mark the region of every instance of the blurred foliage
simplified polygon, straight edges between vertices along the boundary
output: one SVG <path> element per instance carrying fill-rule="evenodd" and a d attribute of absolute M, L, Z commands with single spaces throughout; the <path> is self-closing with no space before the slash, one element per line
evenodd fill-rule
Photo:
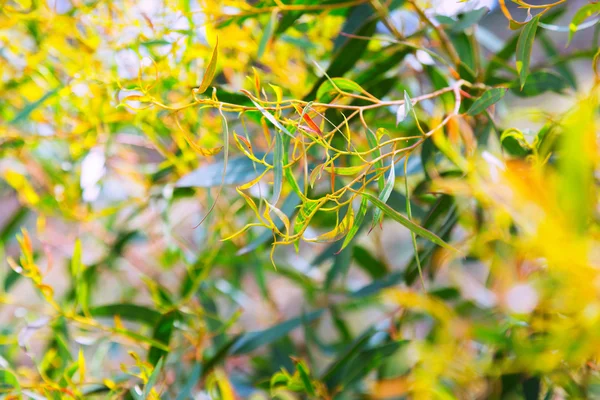
<path fill-rule="evenodd" d="M 1 270 L 0 397 L 7 399 L 118 398 L 132 399 L 459 398 L 513 399 L 592 398 L 600 396 L 600 238 L 598 207 L 599 59 L 597 28 L 587 49 L 564 48 L 565 43 L 597 26 L 600 4 L 591 2 L 578 9 L 561 0 L 543 6 L 512 0 L 528 12 L 527 20 L 516 20 L 504 0 L 498 6 L 508 23 L 503 41 L 487 28 L 488 10 L 472 0 L 455 5 L 452 14 L 435 11 L 446 4 L 416 0 L 329 0 L 72 1 L 3 0 L 0 4 L 0 235 Z M 594 73 L 587 81 L 571 67 L 583 59 Z M 526 130 L 512 124 L 525 114 L 539 128 Z M 547 97 L 569 105 L 564 112 L 550 112 Z M 531 98 L 536 110 L 519 110 L 510 103 Z"/>

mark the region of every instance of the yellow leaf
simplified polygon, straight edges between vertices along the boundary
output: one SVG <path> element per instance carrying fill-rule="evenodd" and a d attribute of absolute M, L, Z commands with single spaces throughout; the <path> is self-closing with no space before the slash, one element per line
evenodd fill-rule
<path fill-rule="evenodd" d="M 198 93 L 204 93 L 211 83 L 214 77 L 218 56 L 218 38 L 217 36 L 215 47 L 213 51 L 212 55 L 205 73 L 203 77 L 202 81 L 198 88 L 199 89 L 194 90 Z"/>

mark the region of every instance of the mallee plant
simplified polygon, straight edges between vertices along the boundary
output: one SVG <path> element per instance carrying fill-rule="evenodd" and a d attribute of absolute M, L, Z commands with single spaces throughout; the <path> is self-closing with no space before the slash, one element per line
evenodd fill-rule
<path fill-rule="evenodd" d="M 599 64 L 600 3 L 573 0 L 531 4 L 521 1 L 326 0 L 184 1 L 173 2 L 0 1 L 0 248 L 4 262 L 0 344 L 0 395 L 4 398 L 249 399 L 333 399 L 594 398 L 600 395 L 600 255 L 598 202 Z"/>

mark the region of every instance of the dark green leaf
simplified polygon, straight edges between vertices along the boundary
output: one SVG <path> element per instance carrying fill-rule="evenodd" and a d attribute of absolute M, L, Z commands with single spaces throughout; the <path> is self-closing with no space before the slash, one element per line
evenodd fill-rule
<path fill-rule="evenodd" d="M 531 56 L 534 41 L 540 17 L 536 16 L 527 23 L 523 28 L 518 39 L 516 51 L 516 66 L 519 77 L 521 88 L 523 88 L 528 78 Z"/>
<path fill-rule="evenodd" d="M 291 319 L 267 329 L 260 331 L 246 333 L 241 336 L 232 347 L 229 354 L 236 355 L 245 354 L 253 351 L 263 346 L 268 345 L 288 334 L 288 333 L 304 324 L 309 323 L 320 317 L 324 310 L 317 310 L 305 315 Z"/>
<path fill-rule="evenodd" d="M 367 197 L 376 207 L 382 210 L 384 214 L 403 225 L 416 234 L 427 239 L 436 244 L 450 250 L 458 251 L 431 232 L 423 228 L 391 208 L 380 200 L 369 193 L 363 193 L 362 195 Z"/>
<path fill-rule="evenodd" d="M 162 315 L 157 311 L 149 307 L 133 304 L 119 303 L 117 304 L 111 304 L 94 307 L 89 308 L 89 312 L 93 317 L 100 318 L 104 317 L 111 318 L 118 316 L 122 319 L 129 321 L 147 324 L 153 326 L 158 322 Z"/>
<path fill-rule="evenodd" d="M 485 111 L 489 107 L 493 105 L 499 101 L 506 95 L 507 89 L 501 88 L 492 88 L 494 89 L 487 90 L 482 96 L 478 98 L 468 110 L 468 114 L 474 116 L 479 114 Z"/>
<path fill-rule="evenodd" d="M 165 345 L 163 346 L 169 346 L 170 341 L 174 328 L 175 321 L 180 318 L 179 311 L 175 310 L 163 314 L 155 326 L 152 338 L 156 341 Z M 166 350 L 153 346 L 149 349 L 148 360 L 151 364 L 156 365 L 160 359 L 168 354 Z"/>

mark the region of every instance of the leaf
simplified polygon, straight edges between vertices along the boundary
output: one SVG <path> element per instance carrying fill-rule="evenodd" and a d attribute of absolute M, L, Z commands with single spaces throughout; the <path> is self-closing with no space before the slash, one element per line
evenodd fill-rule
<path fill-rule="evenodd" d="M 336 97 L 341 94 L 340 90 L 344 92 L 362 94 L 366 92 L 359 84 L 349 79 L 337 77 L 325 80 L 319 87 L 316 94 L 316 102 L 329 103 Z"/>
<path fill-rule="evenodd" d="M 264 231 L 259 235 L 250 243 L 241 249 L 235 254 L 240 255 L 246 254 L 254 250 L 273 239 L 273 232 L 269 229 L 264 229 Z M 280 209 L 289 219 L 295 211 L 296 207 L 300 204 L 300 198 L 295 192 L 291 192 L 288 196 L 284 201 Z M 284 224 L 283 221 L 274 221 L 277 229 L 281 230 Z"/>
<path fill-rule="evenodd" d="M 275 22 L 277 18 L 278 11 L 275 9 L 271 14 L 270 18 L 268 22 L 263 31 L 263 35 L 259 44 L 257 55 L 257 59 L 260 60 L 265 52 L 267 46 L 271 39 L 273 35 Z"/>
<path fill-rule="evenodd" d="M 359 209 L 355 217 L 354 221 L 345 238 L 340 251 L 347 247 L 350 243 L 361 227 L 367 212 L 368 208 L 368 200 L 364 197 L 362 197 Z"/>
<path fill-rule="evenodd" d="M 222 181 L 222 174 L 226 162 L 222 159 L 210 164 L 203 165 L 180 179 L 176 182 L 175 187 L 183 188 L 190 187 L 195 187 L 206 188 L 217 187 L 221 185 L 241 185 L 251 181 L 259 176 L 268 168 L 262 164 L 255 163 L 246 156 L 233 157 L 228 161 L 226 174 Z M 255 156 L 260 159 L 264 157 L 266 162 L 270 162 L 272 155 L 265 155 L 265 153 L 255 153 Z"/>
<path fill-rule="evenodd" d="M 309 116 L 308 111 L 310 107 L 311 103 L 310 103 L 303 109 L 302 109 L 294 103 L 294 107 L 296 110 L 301 116 L 301 117 L 311 130 L 316 133 L 320 136 L 322 136 L 322 132 L 318 125 L 315 123 L 313 119 Z"/>
<path fill-rule="evenodd" d="M 355 245 L 352 250 L 353 251 L 352 256 L 359 266 L 363 268 L 373 279 L 377 279 L 382 278 L 387 275 L 388 271 L 387 266 L 373 256 L 368 250 L 361 246 Z"/>
<path fill-rule="evenodd" d="M 277 132 L 275 136 L 275 144 L 273 162 L 274 169 L 273 172 L 273 177 L 274 181 L 273 186 L 273 191 L 271 199 L 271 204 L 275 205 L 279 200 L 281 193 L 283 182 L 283 155 L 284 149 L 282 137 L 282 132 Z"/>
<path fill-rule="evenodd" d="M 339 240 L 343 237 L 347 235 L 349 231 L 354 224 L 354 212 L 351 204 L 347 209 L 346 213 L 344 217 L 340 223 L 331 231 L 320 235 L 314 238 L 304 238 L 308 242 L 334 242 Z"/>
<path fill-rule="evenodd" d="M 294 235 L 298 234 L 304 231 L 312 218 L 319 208 L 323 203 L 322 201 L 310 200 L 305 202 L 301 205 L 300 209 L 294 223 Z"/>
<path fill-rule="evenodd" d="M 560 94 L 569 87 L 569 83 L 560 75 L 555 72 L 547 70 L 540 70 L 531 73 L 527 80 L 527 83 L 519 90 L 511 90 L 516 95 L 522 97 L 532 97 L 540 95 L 548 91 L 552 91 Z M 517 82 L 514 86 L 518 87 Z"/>
<path fill-rule="evenodd" d="M 16 375 L 12 372 L 6 369 L 0 369 L 0 392 L 15 395 L 21 393 L 21 387 L 18 380 Z M 13 389 L 17 392 L 10 390 L 6 389 Z"/>
<path fill-rule="evenodd" d="M 568 63 L 555 64 L 555 68 L 562 78 L 567 81 L 570 87 L 577 90 L 577 80 L 573 72 Z M 546 34 L 538 34 L 537 36 L 541 44 L 545 51 L 548 58 L 553 58 L 560 57 L 560 53 Z M 527 80 L 531 79 L 531 75 L 529 79 Z"/>
<path fill-rule="evenodd" d="M 315 389 L 310 377 L 308 369 L 302 362 L 298 362 L 300 363 L 297 363 L 297 369 L 300 377 L 304 385 L 306 391 L 309 395 L 314 396 L 315 396 Z"/>
<path fill-rule="evenodd" d="M 189 377 L 179 393 L 177 395 L 176 400 L 187 400 L 193 397 L 192 393 L 192 389 L 196 386 L 201 376 L 202 371 L 203 371 L 201 362 L 195 362 Z"/>
<path fill-rule="evenodd" d="M 395 167 L 393 163 L 393 157 L 392 159 L 392 163 L 389 169 L 389 174 L 383 189 L 379 194 L 379 201 L 384 204 L 386 203 L 389 198 L 394 186 L 395 182 Z M 372 230 L 376 224 L 380 223 L 382 216 L 382 210 L 378 208 L 374 211 L 373 220 L 371 228 Z"/>
<path fill-rule="evenodd" d="M 528 22 L 521 31 L 517 44 L 516 53 L 516 66 L 520 81 L 521 88 L 523 88 L 527 80 L 529 71 L 532 49 L 538 25 L 540 17 L 539 15 Z"/>
<path fill-rule="evenodd" d="M 57 87 L 44 94 L 41 98 L 29 104 L 16 115 L 9 123 L 12 124 L 17 124 L 29 118 L 30 114 L 36 109 L 38 108 L 47 100 L 58 94 L 61 87 Z"/>
<path fill-rule="evenodd" d="M 75 243 L 73 254 L 71 261 L 71 272 L 73 276 L 77 279 L 79 278 L 83 270 L 83 267 L 81 257 L 82 257 L 81 252 L 81 242 L 78 238 Z"/>
<path fill-rule="evenodd" d="M 157 311 L 151 308 L 134 304 L 122 303 L 110 304 L 90 308 L 89 310 L 90 316 L 103 318 L 101 317 L 113 318 L 118 315 L 122 319 L 134 322 L 143 323 L 154 327 L 161 317 L 161 314 Z"/>
<path fill-rule="evenodd" d="M 396 126 L 401 122 L 403 122 L 409 114 L 409 113 L 414 112 L 413 104 L 411 99 L 407 92 L 408 91 L 404 91 L 404 104 L 400 105 L 397 110 L 396 115 Z M 415 117 L 416 119 L 416 114 Z"/>
<path fill-rule="evenodd" d="M 246 333 L 242 335 L 236 343 L 232 347 L 230 351 L 230 355 L 237 355 L 246 354 L 266 345 L 270 344 L 288 334 L 288 333 L 304 324 L 309 323 L 320 317 L 324 310 L 317 310 L 305 315 L 288 320 L 265 330 Z"/>
<path fill-rule="evenodd" d="M 494 89 L 487 90 L 482 96 L 477 99 L 469 109 L 468 112 L 469 115 L 474 116 L 479 114 L 483 112 L 489 107 L 493 105 L 499 101 L 506 95 L 507 89 L 501 88 L 492 88 Z"/>
<path fill-rule="evenodd" d="M 465 13 L 460 16 L 457 22 L 452 23 L 450 26 L 451 32 L 456 33 L 462 32 L 474 25 L 478 23 L 484 16 L 488 14 L 490 10 L 486 7 L 476 9 Z"/>
<path fill-rule="evenodd" d="M 261 113 L 279 130 L 292 138 L 294 138 L 294 136 L 268 111 L 266 110 L 252 99 L 250 99 L 252 102 Z"/>
<path fill-rule="evenodd" d="M 586 19 L 596 14 L 600 13 L 600 3 L 591 3 L 593 4 L 588 4 L 579 9 L 574 15 L 569 26 L 569 35 L 567 44 L 570 44 L 571 41 L 580 24 Z"/>
<path fill-rule="evenodd" d="M 148 380 L 148 381 L 144 387 L 143 393 L 143 397 L 144 399 L 148 399 L 152 390 L 152 389 L 155 385 L 162 369 L 164 362 L 164 358 L 160 358 L 160 359 L 156 365 L 155 365 L 153 370 Z"/>
<path fill-rule="evenodd" d="M 197 93 L 204 93 L 212 82 L 215 74 L 217 61 L 218 57 L 218 37 L 217 37 L 215 46 L 210 60 L 204 75 L 201 83 L 196 90 Z"/>
<path fill-rule="evenodd" d="M 179 319 L 179 311 L 175 310 L 162 315 L 159 320 L 155 325 L 152 338 L 155 342 L 163 343 L 165 347 L 168 347 L 174 328 L 174 324 L 177 319 Z M 165 350 L 152 345 L 148 353 L 148 362 L 156 366 L 158 362 L 162 357 L 165 357 L 169 353 Z"/>
<path fill-rule="evenodd" d="M 503 147 L 513 156 L 524 157 L 532 153 L 532 148 L 525 138 L 522 132 L 515 128 L 511 128 L 503 132 L 500 139 Z"/>
<path fill-rule="evenodd" d="M 346 41 L 334 56 L 325 74 L 330 77 L 340 77 L 353 68 L 356 63 L 360 60 L 368 45 L 369 41 L 364 39 L 364 37 L 371 37 L 374 33 L 378 22 L 377 19 L 371 19 L 355 32 L 354 34 L 362 38 L 353 38 Z M 308 100 L 314 99 L 320 86 L 327 80 L 327 76 L 322 76 L 315 84 L 311 90 L 304 98 Z"/>
<path fill-rule="evenodd" d="M 379 209 L 386 215 L 406 227 L 411 231 L 420 236 L 425 238 L 438 245 L 447 249 L 458 252 L 459 251 L 431 232 L 423 228 L 405 217 L 391 208 L 379 199 L 376 197 L 369 193 L 362 193 L 362 196 L 366 196 L 370 202 Z"/>

